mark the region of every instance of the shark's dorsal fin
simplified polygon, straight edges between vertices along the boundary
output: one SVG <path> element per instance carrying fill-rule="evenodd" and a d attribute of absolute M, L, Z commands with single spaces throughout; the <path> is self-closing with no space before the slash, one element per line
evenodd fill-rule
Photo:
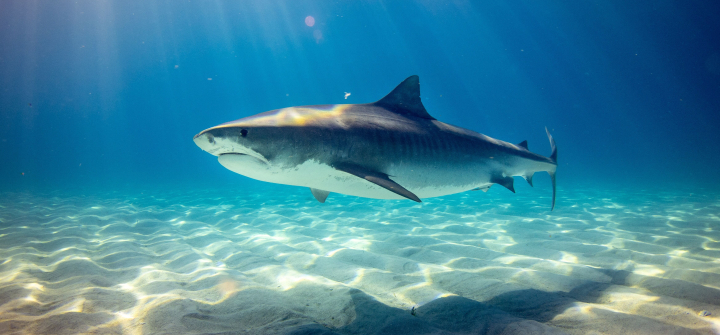
<path fill-rule="evenodd" d="M 523 141 L 516 145 L 520 147 L 521 147 L 527 150 L 529 150 L 528 147 L 527 139 Z"/>
<path fill-rule="evenodd" d="M 421 200 L 414 194 L 390 179 L 387 174 L 379 172 L 360 166 L 352 164 L 337 163 L 332 165 L 336 169 L 351 174 L 366 180 L 397 194 L 404 197 L 417 202 L 421 202 Z"/>
<path fill-rule="evenodd" d="M 419 78 L 416 74 L 407 78 L 392 91 L 380 100 L 374 103 L 374 105 L 382 107 L 392 112 L 405 115 L 409 115 L 430 120 L 435 120 L 426 110 L 422 103 L 420 96 L 420 91 Z"/>

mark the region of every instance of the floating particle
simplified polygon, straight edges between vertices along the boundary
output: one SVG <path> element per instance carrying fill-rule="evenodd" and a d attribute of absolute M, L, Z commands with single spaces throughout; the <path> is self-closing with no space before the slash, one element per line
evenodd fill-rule
<path fill-rule="evenodd" d="M 309 27 L 313 27 L 315 23 L 315 21 L 314 17 L 310 16 L 307 16 L 305 19 L 305 24 Z"/>
<path fill-rule="evenodd" d="M 24 176 L 26 174 L 23 172 L 21 172 L 21 175 Z"/>
<path fill-rule="evenodd" d="M 212 81 L 212 78 L 207 78 L 208 81 Z"/>
<path fill-rule="evenodd" d="M 346 99 L 352 94 L 350 92 L 345 92 L 344 98 Z"/>
<path fill-rule="evenodd" d="M 313 31 L 313 36 L 315 39 L 317 44 L 318 43 L 323 39 L 323 34 L 321 30 L 317 29 Z"/>
<path fill-rule="evenodd" d="M 32 103 L 28 103 L 28 106 L 31 107 L 32 107 Z"/>
<path fill-rule="evenodd" d="M 175 65 L 174 68 L 177 69 L 179 68 L 179 65 Z"/>

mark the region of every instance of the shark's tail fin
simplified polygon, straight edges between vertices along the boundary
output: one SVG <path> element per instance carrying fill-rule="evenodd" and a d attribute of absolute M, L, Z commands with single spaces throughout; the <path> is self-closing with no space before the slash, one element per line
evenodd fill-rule
<path fill-rule="evenodd" d="M 556 180 L 557 158 L 557 148 L 554 140 L 546 126 L 546 132 L 548 136 L 551 146 L 552 153 L 549 157 L 556 165 L 556 169 L 552 171 L 548 171 L 551 178 L 553 192 L 552 196 L 552 200 L 551 211 L 554 209 L 556 196 Z"/>

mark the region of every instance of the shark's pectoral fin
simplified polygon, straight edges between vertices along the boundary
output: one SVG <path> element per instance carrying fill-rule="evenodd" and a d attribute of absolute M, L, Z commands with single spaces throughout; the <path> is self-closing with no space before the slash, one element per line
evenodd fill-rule
<path fill-rule="evenodd" d="M 514 193 L 515 193 L 514 186 L 514 180 L 513 178 L 508 176 L 496 175 L 491 178 L 490 182 L 493 183 L 501 185 L 505 187 Z"/>
<path fill-rule="evenodd" d="M 316 200 L 320 202 L 321 203 L 325 203 L 325 202 L 327 198 L 330 193 L 329 191 L 326 191 L 313 188 L 310 188 L 311 191 Z"/>
<path fill-rule="evenodd" d="M 387 174 L 371 170 L 360 166 L 340 163 L 341 164 L 334 164 L 333 167 L 338 170 L 351 174 L 371 182 L 392 192 L 409 199 L 418 202 L 422 201 L 414 194 L 390 179 Z"/>

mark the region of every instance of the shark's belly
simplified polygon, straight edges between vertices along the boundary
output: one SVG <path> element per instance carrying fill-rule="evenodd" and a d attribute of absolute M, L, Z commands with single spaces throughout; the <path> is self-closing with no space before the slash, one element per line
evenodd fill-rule
<path fill-rule="evenodd" d="M 219 160 L 222 165 L 232 171 L 257 180 L 274 183 L 314 188 L 331 192 L 362 197 L 380 199 L 404 199 L 403 197 L 373 183 L 314 160 L 309 160 L 299 165 L 284 169 L 268 167 L 264 164 L 248 156 L 230 155 L 223 155 Z M 435 197 L 467 191 L 474 188 L 483 186 L 489 183 L 489 178 L 476 171 L 471 175 L 462 173 L 462 167 L 445 168 L 405 165 L 388 167 L 388 174 L 391 179 L 421 198 Z"/>

